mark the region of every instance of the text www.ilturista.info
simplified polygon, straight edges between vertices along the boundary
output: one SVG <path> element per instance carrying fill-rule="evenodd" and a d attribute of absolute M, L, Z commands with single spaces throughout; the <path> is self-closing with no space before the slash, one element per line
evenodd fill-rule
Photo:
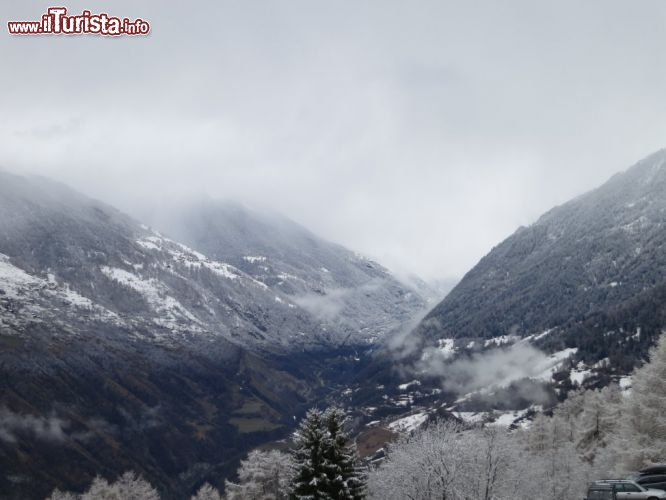
<path fill-rule="evenodd" d="M 40 21 L 11 21 L 7 23 L 9 33 L 13 35 L 30 35 L 63 34 L 69 35 L 82 34 L 92 34 L 108 36 L 133 35 L 147 35 L 150 31 L 150 24 L 139 18 L 133 21 L 128 18 L 121 18 L 110 16 L 105 13 L 93 14 L 86 9 L 79 15 L 67 15 L 67 7 L 50 7 L 42 17 Z"/>

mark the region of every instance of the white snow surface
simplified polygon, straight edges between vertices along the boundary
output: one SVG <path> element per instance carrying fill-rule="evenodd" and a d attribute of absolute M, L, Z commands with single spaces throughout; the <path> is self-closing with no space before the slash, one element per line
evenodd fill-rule
<path fill-rule="evenodd" d="M 420 386 L 421 382 L 417 380 L 413 380 L 413 381 L 406 383 L 398 385 L 398 390 L 405 391 L 409 389 L 410 387 L 415 386 Z"/>
<path fill-rule="evenodd" d="M 438 345 L 438 349 L 443 353 L 445 357 L 451 357 L 456 353 L 455 343 L 454 339 L 444 338 L 437 341 Z"/>
<path fill-rule="evenodd" d="M 140 293 L 146 300 L 158 317 L 152 320 L 157 325 L 162 326 L 166 328 L 178 330 L 182 328 L 189 330 L 193 329 L 192 323 L 197 325 L 201 325 L 200 321 L 176 299 L 167 294 L 167 290 L 165 286 L 157 280 L 151 279 L 144 279 L 128 271 L 118 268 L 114 268 L 107 266 L 102 266 L 100 269 L 106 276 Z M 183 326 L 183 320 L 189 323 Z"/>
<path fill-rule="evenodd" d="M 162 236 L 157 233 L 151 235 L 137 240 L 137 244 L 148 250 L 166 253 L 174 261 L 186 267 L 199 269 L 204 268 L 224 278 L 231 280 L 242 280 L 243 283 L 249 283 L 262 289 L 267 290 L 268 286 L 261 282 L 245 274 L 235 267 L 229 264 L 212 260 L 199 252 L 181 243 L 174 241 Z M 247 256 L 243 258 L 251 262 L 262 262 L 267 259 L 262 256 Z"/>
<path fill-rule="evenodd" d="M 250 263 L 264 262 L 268 259 L 264 256 L 243 256 L 243 260 Z"/>
<path fill-rule="evenodd" d="M 578 350 L 577 348 L 568 348 L 552 354 L 545 359 L 539 366 L 534 368 L 538 375 L 531 377 L 537 380 L 550 381 L 553 375 L 569 357 L 573 356 Z"/>
<path fill-rule="evenodd" d="M 586 365 L 581 361 L 577 366 L 577 367 L 571 370 L 570 375 L 570 379 L 572 383 L 576 383 L 580 385 L 588 378 L 593 374 L 592 370 L 586 368 Z"/>
<path fill-rule="evenodd" d="M 487 412 L 468 412 L 454 411 L 453 414 L 468 424 L 480 424 L 487 421 L 486 425 L 490 425 L 502 427 L 508 427 L 514 423 L 517 420 L 525 416 L 529 409 L 523 410 L 512 410 L 500 412 L 499 411 Z M 529 424 L 521 421 L 520 426 L 526 428 Z"/>
<path fill-rule="evenodd" d="M 120 322 L 120 318 L 114 313 L 94 303 L 71 288 L 68 283 L 60 283 L 53 274 L 48 273 L 46 279 L 32 275 L 11 263 L 9 256 L 0 253 L 0 288 L 4 293 L 0 295 L 0 299 L 7 298 L 21 301 L 23 305 L 19 312 L 0 318 L 0 323 L 9 325 L 20 323 L 24 318 L 29 318 L 33 321 L 40 321 L 69 314 L 78 315 L 83 311 L 94 319 L 106 321 Z M 53 298 L 57 299 L 56 306 L 52 303 Z"/>
<path fill-rule="evenodd" d="M 9 261 L 9 257 L 0 253 L 0 287 L 5 293 L 5 295 L 11 298 L 18 298 L 36 288 L 44 287 L 48 284 L 45 280 L 32 276 L 21 269 L 13 265 Z"/>
<path fill-rule="evenodd" d="M 415 414 L 404 417 L 393 422 L 388 425 L 388 429 L 395 432 L 409 433 L 417 429 L 427 421 L 428 417 L 428 412 L 421 412 Z"/>
<path fill-rule="evenodd" d="M 523 342 L 527 341 L 531 341 L 532 342 L 540 340 L 540 339 L 545 337 L 550 334 L 555 330 L 553 329 L 548 329 L 538 334 L 533 334 L 528 336 L 523 339 Z"/>
<path fill-rule="evenodd" d="M 632 387 L 632 377 L 630 376 L 624 376 L 619 379 L 618 383 L 620 387 L 623 391 L 627 391 L 631 389 Z"/>
<path fill-rule="evenodd" d="M 485 340 L 484 347 L 488 347 L 493 345 L 498 347 L 502 345 L 514 343 L 522 339 L 518 336 L 512 335 L 504 335 Z"/>

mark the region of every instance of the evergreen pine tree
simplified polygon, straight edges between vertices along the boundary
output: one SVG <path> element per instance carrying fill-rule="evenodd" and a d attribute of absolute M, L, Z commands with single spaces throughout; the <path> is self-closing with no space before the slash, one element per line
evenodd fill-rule
<path fill-rule="evenodd" d="M 296 471 L 292 493 L 292 499 L 325 500 L 360 500 L 365 498 L 365 479 L 355 468 L 356 449 L 343 428 L 345 417 L 344 412 L 334 408 L 324 412 L 314 409 L 309 411 L 305 418 L 301 423 L 297 432 L 296 447 L 294 454 L 294 460 Z"/>
<path fill-rule="evenodd" d="M 349 437 L 343 428 L 346 416 L 342 410 L 335 408 L 331 408 L 324 413 L 324 422 L 327 432 L 327 446 L 324 454 L 325 460 L 324 464 L 328 478 L 326 485 L 328 495 L 334 499 L 357 500 L 365 497 L 365 481 L 355 466 L 356 456 L 356 448 L 354 443 L 350 441 Z"/>
<path fill-rule="evenodd" d="M 325 492 L 328 488 L 328 477 L 324 454 L 326 450 L 326 432 L 323 413 L 317 409 L 310 409 L 301 422 L 296 434 L 296 447 L 293 454 L 296 470 L 291 497 L 294 499 L 323 500 L 331 499 Z"/>

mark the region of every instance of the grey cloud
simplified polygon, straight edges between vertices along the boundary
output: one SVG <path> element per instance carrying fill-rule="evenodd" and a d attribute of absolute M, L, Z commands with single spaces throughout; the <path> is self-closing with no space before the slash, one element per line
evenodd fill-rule
<path fill-rule="evenodd" d="M 345 305 L 344 296 L 349 293 L 343 289 L 329 291 L 324 294 L 316 294 L 314 293 L 300 296 L 292 299 L 295 303 L 319 319 L 325 321 L 331 321 L 338 317 Z"/>
<path fill-rule="evenodd" d="M 66 437 L 65 433 L 68 423 L 54 415 L 44 417 L 27 414 L 21 414 L 13 412 L 6 408 L 0 408 L 0 440 L 10 443 L 14 443 L 18 441 L 20 435 L 25 433 L 33 436 L 40 440 L 55 441 L 63 441 Z"/>
<path fill-rule="evenodd" d="M 468 357 L 459 357 L 451 361 L 436 348 L 427 349 L 417 367 L 420 372 L 424 372 L 430 375 L 441 377 L 442 385 L 447 389 L 460 394 L 466 394 L 485 389 L 506 387 L 523 379 L 538 378 L 544 371 L 552 366 L 547 355 L 526 342 L 519 342 L 508 347 L 492 349 L 473 354 Z"/>
<path fill-rule="evenodd" d="M 154 197 L 205 193 L 283 212 L 322 235 L 366 254 L 402 273 L 416 272 L 430 279 L 461 275 L 498 241 L 554 205 L 597 185 L 645 155 L 666 145 L 666 59 L 665 2 L 657 0 L 630 3 L 617 0 L 531 2 L 526 0 L 463 2 L 344 1 L 326 4 L 298 0 L 274 3 L 205 0 L 190 6 L 173 0 L 132 2 L 128 0 L 72 1 L 67 4 L 73 12 L 87 8 L 150 21 L 153 31 L 148 37 L 110 39 L 99 37 L 7 37 L 0 50 L 5 78 L 0 81 L 0 106 L 4 119 L 0 127 L 0 163 L 9 169 L 50 175 L 123 208 L 156 201 Z M 0 9 L 3 21 L 39 18 L 44 8 L 28 2 L 4 2 Z M 80 127 L 67 126 L 82 116 Z"/>
<path fill-rule="evenodd" d="M 81 118 L 72 117 L 65 121 L 34 126 L 34 127 L 15 131 L 14 135 L 20 139 L 25 136 L 40 140 L 52 140 L 61 138 L 79 132 L 81 124 Z"/>
<path fill-rule="evenodd" d="M 385 282 L 380 279 L 373 279 L 361 286 L 353 288 L 331 288 L 319 293 L 311 293 L 294 297 L 292 300 L 298 305 L 320 320 L 325 321 L 330 321 L 337 320 L 342 323 L 345 323 L 345 317 L 339 317 L 344 308 L 352 301 L 357 300 L 358 295 L 369 294 L 381 289 Z"/>

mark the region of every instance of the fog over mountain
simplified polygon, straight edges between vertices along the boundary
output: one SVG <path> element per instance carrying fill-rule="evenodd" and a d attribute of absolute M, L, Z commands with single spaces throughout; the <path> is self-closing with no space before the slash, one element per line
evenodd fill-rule
<path fill-rule="evenodd" d="M 401 328 L 420 310 L 424 315 L 432 304 L 442 298 L 445 293 L 415 277 L 401 282 L 381 265 L 336 244 L 321 239 L 305 228 L 280 215 L 251 210 L 237 203 L 203 199 L 180 203 L 172 201 L 147 215 L 143 219 L 178 240 L 214 259 L 229 263 L 278 292 L 287 296 L 297 305 L 330 328 L 347 332 L 352 345 L 363 339 L 370 341 L 381 340 L 385 335 Z"/>
<path fill-rule="evenodd" d="M 126 0 L 72 1 L 66 4 L 72 13 L 88 9 L 150 21 L 153 30 L 148 37 L 12 37 L 0 48 L 6 77 L 0 80 L 1 135 L 0 164 L 14 171 L 43 173 L 131 213 L 133 203 L 201 193 L 282 213 L 321 236 L 367 255 L 396 272 L 432 279 L 462 276 L 496 243 L 549 209 L 604 182 L 609 176 L 665 143 L 666 35 L 663 28 L 666 6 L 662 0 L 533 3 L 526 0 L 463 2 L 425 0 L 416 7 L 399 1 L 337 2 L 328 6 L 299 0 L 278 4 L 205 0 L 190 8 L 172 0 L 135 2 Z M 46 6 L 27 2 L 3 2 L 0 8 L 2 20 L 39 19 Z"/>
<path fill-rule="evenodd" d="M 48 4 L 0 1 L 0 27 L 8 26 L 0 47 L 0 451 L 0 500 L 43 500 L 60 487 L 50 500 L 97 497 L 104 488 L 118 496 L 170 500 L 236 497 L 363 498 L 364 470 L 369 471 L 368 499 L 408 498 L 584 498 L 584 484 L 595 477 L 625 476 L 666 457 L 666 339 L 666 299 L 666 149 L 666 1 L 398 0 L 277 1 L 227 0 L 67 0 L 68 14 L 110 15 L 150 23 L 150 34 L 131 36 L 21 34 L 13 26 L 38 28 Z"/>
<path fill-rule="evenodd" d="M 220 481 L 235 468 L 236 461 L 254 446 L 287 436 L 297 414 L 330 395 L 362 365 L 361 358 L 424 312 L 427 303 L 418 290 L 403 285 L 383 267 L 338 245 L 321 240 L 285 218 L 260 216 L 235 205 L 197 205 L 193 211 L 171 212 L 171 230 L 179 226 L 204 253 L 159 232 L 125 214 L 55 181 L 0 172 L 0 364 L 4 381 L 0 399 L 0 490 L 11 492 L 10 498 L 41 498 L 58 484 L 82 487 L 103 469 L 116 474 L 130 467 L 155 480 L 165 498 L 181 498 L 206 476 Z M 26 462 L 19 458 L 24 449 L 32 458 Z"/>
<path fill-rule="evenodd" d="M 664 228 L 666 221 L 666 150 L 660 150 L 639 162 L 625 172 L 617 174 L 602 186 L 549 211 L 528 227 L 521 227 L 511 236 L 493 248 L 462 280 L 446 298 L 427 315 L 420 327 L 420 333 L 445 337 L 493 337 L 505 335 L 527 336 L 568 323 L 574 323 L 652 292 L 666 281 L 666 262 Z"/>

